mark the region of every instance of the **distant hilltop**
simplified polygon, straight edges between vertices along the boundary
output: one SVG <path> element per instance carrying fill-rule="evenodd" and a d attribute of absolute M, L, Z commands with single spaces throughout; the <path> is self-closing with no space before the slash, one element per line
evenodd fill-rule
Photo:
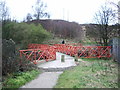
<path fill-rule="evenodd" d="M 56 36 L 67 38 L 75 38 L 81 40 L 85 38 L 86 36 L 85 25 L 83 24 L 79 24 L 75 22 L 71 22 L 63 20 L 57 20 L 59 19 L 54 20 L 50 19 L 43 19 L 39 20 L 33 20 L 26 23 L 33 23 L 38 24 L 38 23 L 42 25 L 46 30 L 52 33 Z"/>
<path fill-rule="evenodd" d="M 87 24 L 79 24 L 76 22 L 71 22 L 63 20 L 55 19 L 57 20 L 47 19 L 42 19 L 40 20 L 33 20 L 26 23 L 29 23 L 40 24 L 48 31 L 52 33 L 53 33 L 54 36 L 57 36 L 63 38 L 73 38 L 80 41 L 80 40 L 84 40 L 87 36 L 89 38 L 95 36 L 93 33 L 96 32 L 98 32 L 99 28 L 99 24 L 91 24 L 93 23 Z M 117 28 L 119 25 L 120 27 L 120 25 L 116 24 L 114 25 L 109 25 L 109 28 L 111 32 L 110 31 L 109 36 L 110 38 L 116 36 L 118 37 L 120 34 L 120 30 L 118 29 L 114 29 Z"/>

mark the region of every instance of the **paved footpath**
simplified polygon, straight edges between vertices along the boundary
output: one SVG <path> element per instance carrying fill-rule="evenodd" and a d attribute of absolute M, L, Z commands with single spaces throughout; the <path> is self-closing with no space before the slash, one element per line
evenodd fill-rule
<path fill-rule="evenodd" d="M 74 58 L 70 56 L 57 52 L 56 55 L 56 60 L 48 62 L 38 65 L 38 69 L 39 68 L 43 70 L 43 73 L 41 74 L 35 79 L 25 85 L 21 87 L 21 89 L 24 88 L 53 88 L 56 84 L 60 74 L 62 74 L 64 70 L 69 69 L 77 65 L 75 64 L 74 59 Z M 61 55 L 65 55 L 65 62 L 61 62 Z"/>

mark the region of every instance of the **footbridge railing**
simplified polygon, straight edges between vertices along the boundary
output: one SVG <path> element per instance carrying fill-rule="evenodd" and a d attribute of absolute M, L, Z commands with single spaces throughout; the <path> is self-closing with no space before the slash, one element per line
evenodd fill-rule
<path fill-rule="evenodd" d="M 75 45 L 71 44 L 73 45 L 69 44 L 56 44 L 52 45 L 42 44 L 30 44 L 29 43 L 28 48 L 27 50 L 20 50 L 20 57 L 22 57 L 24 55 L 27 59 L 31 61 L 35 64 L 37 64 L 38 61 L 42 59 L 47 60 L 45 61 L 54 60 L 56 59 L 56 52 L 60 52 L 71 56 L 78 56 L 79 58 L 83 57 L 84 58 L 94 58 L 109 57 L 107 58 L 111 57 L 111 46 L 83 46 L 80 44 L 73 44 Z"/>

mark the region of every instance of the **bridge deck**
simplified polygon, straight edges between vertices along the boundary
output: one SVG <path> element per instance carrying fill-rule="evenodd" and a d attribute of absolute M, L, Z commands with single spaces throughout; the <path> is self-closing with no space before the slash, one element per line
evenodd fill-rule
<path fill-rule="evenodd" d="M 62 71 L 66 69 L 68 69 L 74 66 L 76 66 L 75 61 L 74 63 L 74 58 L 70 56 L 57 52 L 56 53 L 56 60 L 45 63 L 39 65 L 38 63 L 38 68 L 42 69 L 46 71 Z M 61 55 L 65 55 L 65 62 L 61 62 Z"/>

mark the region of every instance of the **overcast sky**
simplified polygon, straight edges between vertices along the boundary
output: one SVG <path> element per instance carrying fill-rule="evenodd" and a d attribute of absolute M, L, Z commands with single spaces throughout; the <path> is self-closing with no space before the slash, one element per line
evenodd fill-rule
<path fill-rule="evenodd" d="M 92 23 L 93 21 L 93 16 L 98 9 L 99 9 L 101 5 L 105 3 L 106 1 L 113 2 L 117 4 L 119 0 L 42 0 L 43 2 L 47 4 L 48 7 L 47 10 L 50 14 L 51 15 L 50 19 L 61 19 L 71 21 L 77 22 L 81 24 L 88 23 Z M 31 13 L 33 12 L 32 10 L 32 6 L 35 4 L 36 0 L 6 0 L 7 5 L 9 8 L 10 13 L 11 17 L 20 21 L 21 21 L 26 17 L 27 13 Z"/>

